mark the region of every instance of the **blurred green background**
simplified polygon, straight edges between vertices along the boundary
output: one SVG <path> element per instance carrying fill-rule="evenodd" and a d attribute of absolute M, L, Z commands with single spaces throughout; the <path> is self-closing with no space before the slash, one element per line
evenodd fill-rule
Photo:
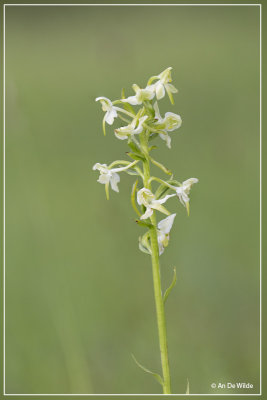
<path fill-rule="evenodd" d="M 172 149 L 168 150 L 162 141 L 155 157 L 167 165 L 181 181 L 193 176 L 201 181 L 192 188 L 190 219 L 177 199 L 170 199 L 168 208 L 177 215 L 168 249 L 161 257 L 163 287 L 171 280 L 173 264 L 177 267 L 178 282 L 166 306 L 173 393 L 185 393 L 188 377 L 191 393 L 259 393 L 259 7 L 16 7 L 6 6 L 6 393 L 162 393 L 159 384 L 139 369 L 132 360 L 131 353 L 146 367 L 160 371 L 160 365 L 150 262 L 149 257 L 138 250 L 138 237 L 144 230 L 135 224 L 129 199 L 133 177 L 121 175 L 120 194 L 112 192 L 110 201 L 106 202 L 103 185 L 97 183 L 98 174 L 91 169 L 95 162 L 108 163 L 116 159 L 126 158 L 127 143 L 115 139 L 112 128 L 104 138 L 101 128 L 103 114 L 95 96 L 119 98 L 122 86 L 131 95 L 131 83 L 145 84 L 148 78 L 169 66 L 173 66 L 173 81 L 179 92 L 174 106 L 162 100 L 161 110 L 179 113 L 183 120 L 182 129 L 172 133 Z M 251 390 L 215 390 L 210 387 L 212 382 L 251 382 L 255 387 Z"/>

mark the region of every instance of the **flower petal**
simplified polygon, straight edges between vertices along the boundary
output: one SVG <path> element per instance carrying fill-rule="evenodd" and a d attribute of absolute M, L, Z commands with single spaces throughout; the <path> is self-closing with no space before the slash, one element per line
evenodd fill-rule
<path fill-rule="evenodd" d="M 100 184 L 105 184 L 109 182 L 110 180 L 110 176 L 107 174 L 100 174 L 99 178 L 97 182 L 102 183 Z"/>
<path fill-rule="evenodd" d="M 106 112 L 105 117 L 104 117 L 106 122 L 110 125 L 112 125 L 114 121 L 114 118 L 118 117 L 117 116 L 117 111 L 115 109 L 111 108 L 110 110 Z"/>
<path fill-rule="evenodd" d="M 94 170 L 98 170 L 104 172 L 108 171 L 107 170 L 107 165 L 105 164 L 96 163 L 93 167 L 92 169 Z"/>
<path fill-rule="evenodd" d="M 165 85 L 167 82 L 171 82 L 171 73 L 172 67 L 169 67 L 167 68 L 162 72 L 158 75 L 158 77 Z"/>
<path fill-rule="evenodd" d="M 160 204 L 164 204 L 169 198 L 176 196 L 177 195 L 174 194 L 170 195 L 166 195 L 164 198 L 157 200 L 154 201 Z"/>
<path fill-rule="evenodd" d="M 165 207 L 158 203 L 153 203 L 153 209 L 155 209 L 166 215 L 170 215 L 170 213 Z"/>
<path fill-rule="evenodd" d="M 159 255 L 161 255 L 164 251 L 164 247 L 163 243 L 165 239 L 165 234 L 159 231 L 157 233 L 158 243 L 159 251 Z"/>
<path fill-rule="evenodd" d="M 168 131 L 172 131 L 177 129 L 181 126 L 182 122 L 180 115 L 171 112 L 167 112 L 165 115 L 163 122 L 165 123 L 166 130 Z"/>
<path fill-rule="evenodd" d="M 190 188 L 194 183 L 198 183 L 200 181 L 196 178 L 189 178 L 189 179 L 183 182 L 183 186 L 187 186 L 190 185 Z"/>
<path fill-rule="evenodd" d="M 158 81 L 155 85 L 156 85 L 156 97 L 158 100 L 162 99 L 165 95 L 165 90 L 164 85 L 160 82 L 162 81 Z"/>
<path fill-rule="evenodd" d="M 162 139 L 166 142 L 167 147 L 170 149 L 171 147 L 171 138 L 168 134 L 168 133 L 164 131 L 164 133 L 160 133 L 159 135 L 161 138 Z"/>
<path fill-rule="evenodd" d="M 119 174 L 118 174 L 115 172 L 113 172 L 111 176 L 110 181 L 111 187 L 114 191 L 119 192 L 118 183 L 120 182 L 120 178 Z"/>
<path fill-rule="evenodd" d="M 121 99 L 122 102 L 126 102 L 132 105 L 142 104 L 141 103 L 140 101 L 139 103 L 136 96 L 131 96 L 125 99 Z"/>
<path fill-rule="evenodd" d="M 115 129 L 114 132 L 115 135 L 118 139 L 123 140 L 128 139 L 128 135 L 126 135 L 120 132 L 119 129 Z"/>
<path fill-rule="evenodd" d="M 149 207 L 147 207 L 146 212 L 139 218 L 142 219 L 146 219 L 150 217 L 151 217 L 151 216 L 153 213 L 153 209 Z"/>
<path fill-rule="evenodd" d="M 178 89 L 174 87 L 175 86 L 169 83 L 168 82 L 165 86 L 168 93 L 177 93 L 178 91 Z"/>
<path fill-rule="evenodd" d="M 145 205 L 147 208 L 148 204 L 148 201 L 152 201 L 156 198 L 150 190 L 146 188 L 141 188 L 137 193 L 137 201 L 139 205 Z"/>
<path fill-rule="evenodd" d="M 138 134 L 142 132 L 143 130 L 143 123 L 148 117 L 149 116 L 144 116 L 140 118 L 139 121 L 138 127 L 132 131 L 132 134 Z"/>
<path fill-rule="evenodd" d="M 154 104 L 155 115 L 155 119 L 157 119 L 157 122 L 162 122 L 163 120 L 160 114 L 159 106 L 158 105 L 157 100 Z"/>
<path fill-rule="evenodd" d="M 158 229 L 164 233 L 164 234 L 168 234 L 170 231 L 172 227 L 174 220 L 176 216 L 176 214 L 172 214 L 166 218 L 162 220 L 158 223 Z"/>

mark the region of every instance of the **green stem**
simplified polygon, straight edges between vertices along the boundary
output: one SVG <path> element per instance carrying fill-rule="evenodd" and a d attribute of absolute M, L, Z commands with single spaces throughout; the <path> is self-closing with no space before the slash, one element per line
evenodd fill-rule
<path fill-rule="evenodd" d="M 156 216 L 154 211 L 151 217 L 151 222 L 153 226 L 150 230 L 151 248 L 152 269 L 154 290 L 158 330 L 160 350 L 161 356 L 161 362 L 163 378 L 163 394 L 171 394 L 170 380 L 170 376 L 168 354 L 167 341 L 166 324 L 164 304 L 162 293 L 160 272 L 159 255 L 157 232 L 156 226 L 157 226 Z M 144 182 L 144 187 L 145 187 L 151 190 L 150 175 L 150 168 L 149 159 L 148 158 L 143 162 Z M 146 149 L 148 155 L 148 141 L 145 132 L 141 137 L 143 149 Z"/>

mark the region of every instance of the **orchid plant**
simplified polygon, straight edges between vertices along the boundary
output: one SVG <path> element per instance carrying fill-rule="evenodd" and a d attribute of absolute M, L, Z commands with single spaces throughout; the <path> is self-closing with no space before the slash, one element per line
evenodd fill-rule
<path fill-rule="evenodd" d="M 136 84 L 131 85 L 135 94 L 126 98 L 123 89 L 121 99 L 112 101 L 105 97 L 96 98 L 101 104 L 104 112 L 103 125 L 104 136 L 106 132 L 106 124 L 113 125 L 115 118 L 120 124 L 114 131 L 115 137 L 121 140 L 126 140 L 130 150 L 127 154 L 132 160 L 116 160 L 109 165 L 97 163 L 93 166 L 93 170 L 98 170 L 100 174 L 98 182 L 105 185 L 106 196 L 109 200 L 109 188 L 119 193 L 120 172 L 124 172 L 137 177 L 133 185 L 131 195 L 131 203 L 137 216 L 136 222 L 147 231 L 139 237 L 139 250 L 151 256 L 153 281 L 162 369 L 162 375 L 152 372 L 143 366 L 133 357 L 136 362 L 143 370 L 152 374 L 162 386 L 164 394 L 171 394 L 171 383 L 169 365 L 164 304 L 176 282 L 176 272 L 175 267 L 172 283 L 163 296 L 161 281 L 159 258 L 169 244 L 170 234 L 176 215 L 170 213 L 164 204 L 172 197 L 176 197 L 186 209 L 189 216 L 189 195 L 192 185 L 199 181 L 195 178 L 190 178 L 181 183 L 175 179 L 172 173 L 161 163 L 155 160 L 151 155 L 152 151 L 156 149 L 156 145 L 151 145 L 151 141 L 158 137 L 166 143 L 167 147 L 171 149 L 171 137 L 169 133 L 180 128 L 182 121 L 180 115 L 167 111 L 163 117 L 161 116 L 158 103 L 167 93 L 171 103 L 174 104 L 173 95 L 177 90 L 171 83 L 171 66 L 158 75 L 153 76 L 149 79 L 145 88 L 141 88 Z M 167 179 L 151 176 L 150 169 L 151 162 L 167 175 Z M 167 216 L 157 223 L 156 211 Z M 157 188 L 151 186 L 156 184 Z M 189 393 L 189 386 L 186 391 Z M 133 107 L 138 105 L 138 109 Z"/>

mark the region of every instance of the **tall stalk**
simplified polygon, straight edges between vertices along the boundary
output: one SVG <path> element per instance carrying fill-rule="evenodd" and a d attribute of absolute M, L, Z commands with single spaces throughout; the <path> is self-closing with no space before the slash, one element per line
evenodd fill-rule
<path fill-rule="evenodd" d="M 159 257 L 159 250 L 156 225 L 157 226 L 156 214 L 154 212 L 150 218 L 152 226 L 149 231 L 150 232 L 151 250 L 152 272 L 153 278 L 154 294 L 156 309 L 158 332 L 160 349 L 161 359 L 161 363 L 163 378 L 163 394 L 171 394 L 171 385 L 169 364 L 168 353 L 167 338 L 166 323 L 164 303 L 162 294 L 161 279 Z M 143 152 L 146 158 L 143 162 L 143 186 L 151 191 L 150 174 L 150 164 L 148 154 L 148 136 L 146 131 L 145 133 L 140 135 L 140 139 Z"/>
<path fill-rule="evenodd" d="M 191 178 L 181 183 L 174 179 L 172 173 L 160 162 L 151 157 L 151 152 L 157 146 L 151 146 L 150 141 L 155 138 L 159 137 L 166 143 L 167 147 L 171 148 L 171 137 L 169 133 L 181 127 L 181 116 L 168 111 L 163 118 L 161 117 L 158 104 L 154 99 L 161 100 L 167 93 L 172 104 L 174 104 L 173 95 L 177 90 L 171 83 L 171 66 L 158 75 L 149 78 L 146 88 L 142 89 L 136 84 L 132 85 L 136 96 L 125 97 L 123 89 L 121 99 L 112 101 L 105 97 L 99 97 L 95 100 L 100 101 L 105 114 L 103 120 L 103 130 L 106 135 L 105 123 L 112 125 L 115 119 L 119 120 L 129 125 L 119 127 L 113 131 L 119 140 L 126 140 L 131 151 L 126 154 L 133 160 L 116 160 L 109 165 L 96 163 L 92 169 L 100 171 L 98 182 L 105 185 L 106 198 L 109 199 L 109 188 L 117 192 L 120 179 L 119 173 L 124 172 L 137 177 L 132 189 L 131 198 L 132 206 L 138 217 L 136 221 L 141 227 L 148 229 L 139 239 L 139 250 L 151 256 L 153 281 L 162 372 L 162 376 L 144 367 L 133 357 L 139 367 L 148 373 L 153 375 L 161 385 L 164 394 L 171 394 L 171 384 L 168 353 L 165 311 L 164 306 L 165 302 L 176 282 L 176 273 L 175 269 L 172 283 L 163 295 L 162 289 L 159 258 L 169 243 L 170 233 L 176 214 L 172 214 L 162 205 L 171 197 L 177 197 L 189 213 L 189 193 L 192 185 L 199 181 L 195 178 Z M 169 177 L 165 180 L 159 177 L 151 176 L 150 169 L 150 162 Z M 157 223 L 156 211 L 168 216 Z M 159 186 L 153 193 L 152 182 Z M 134 109 L 133 105 L 140 105 L 138 112 Z M 142 182 L 142 188 L 137 187 Z M 142 163 L 142 169 L 138 164 Z"/>

